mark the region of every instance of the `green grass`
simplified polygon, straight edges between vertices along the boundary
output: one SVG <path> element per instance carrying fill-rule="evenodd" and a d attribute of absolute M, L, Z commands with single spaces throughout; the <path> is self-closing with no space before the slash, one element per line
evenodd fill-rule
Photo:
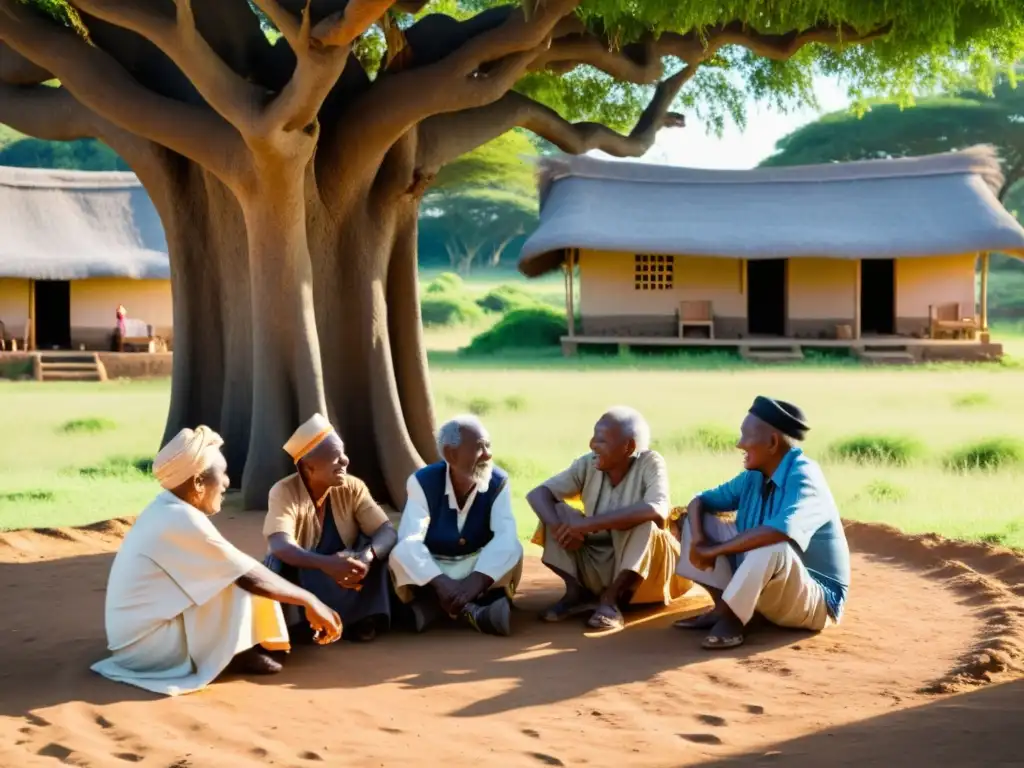
<path fill-rule="evenodd" d="M 953 367 L 946 370 L 806 367 L 747 370 L 649 367 L 516 367 L 507 363 L 503 366 L 433 365 L 432 376 L 439 420 L 466 411 L 478 412 L 490 428 L 498 461 L 512 473 L 514 504 L 524 540 L 534 527 L 523 497 L 533 487 L 586 451 L 594 422 L 606 407 L 624 402 L 644 411 L 670 468 L 673 503 L 684 504 L 695 492 L 728 479 L 740 469 L 739 453 L 732 449 L 742 417 L 754 396 L 763 393 L 797 402 L 807 413 L 812 426 L 805 448 L 811 456 L 820 458 L 842 513 L 849 518 L 890 523 L 912 532 L 932 532 L 1024 548 L 1024 528 L 1016 498 L 1024 484 L 1024 465 L 977 460 L 986 468 L 967 471 L 946 465 L 948 458 L 970 446 L 1012 446 L 1016 443 L 996 439 L 1012 424 L 1024 424 L 1024 370 Z M 5 405 L 5 435 L 14 436 L 0 443 L 0 528 L 81 524 L 138 513 L 157 491 L 144 462 L 154 454 L 161 434 L 169 396 L 169 382 L 45 385 L 0 382 L 0 399 Z M 875 464 L 833 459 L 828 447 L 857 435 L 898 435 L 928 448 L 908 464 Z M 94 432 L 59 432 L 67 422 L 92 419 L 114 421 L 118 428 Z M 956 407 L 957 397 L 983 390 L 991 399 L 986 407 Z"/>
<path fill-rule="evenodd" d="M 925 452 L 924 446 L 914 438 L 903 435 L 861 434 L 841 439 L 830 446 L 827 453 L 830 457 L 840 461 L 848 461 L 862 464 L 904 466 L 920 458 Z"/>

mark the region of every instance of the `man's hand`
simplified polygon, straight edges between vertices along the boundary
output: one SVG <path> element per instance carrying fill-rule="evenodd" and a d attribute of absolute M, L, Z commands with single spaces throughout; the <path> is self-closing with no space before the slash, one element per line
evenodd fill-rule
<path fill-rule="evenodd" d="M 466 578 L 457 582 L 457 590 L 452 605 L 454 611 L 453 615 L 459 615 L 467 603 L 472 602 L 489 589 L 493 583 L 493 579 L 479 572 L 473 572 Z"/>
<path fill-rule="evenodd" d="M 703 543 L 692 542 L 689 556 L 690 562 L 697 568 L 701 570 L 709 570 L 713 569 L 717 558 L 714 545 Z"/>
<path fill-rule="evenodd" d="M 310 595 L 311 599 L 305 606 L 307 619 L 314 632 L 314 641 L 319 644 L 324 645 L 335 642 L 341 637 L 342 623 L 338 614 L 318 599 Z"/>
<path fill-rule="evenodd" d="M 562 502 L 556 505 L 556 510 L 560 522 L 552 529 L 552 533 L 559 545 L 568 551 L 577 551 L 582 547 L 585 539 L 585 533 L 580 529 L 585 521 L 584 516 L 576 509 Z"/>
<path fill-rule="evenodd" d="M 327 557 L 321 569 L 341 586 L 345 588 L 359 588 L 363 579 L 369 571 L 369 567 L 350 553 L 346 552 L 341 552 Z"/>
<path fill-rule="evenodd" d="M 455 616 L 459 613 L 454 607 L 458 602 L 461 583 L 443 574 L 430 581 L 430 586 L 435 590 L 441 609 L 449 616 Z M 458 606 L 459 610 L 463 607 L 464 603 Z"/>

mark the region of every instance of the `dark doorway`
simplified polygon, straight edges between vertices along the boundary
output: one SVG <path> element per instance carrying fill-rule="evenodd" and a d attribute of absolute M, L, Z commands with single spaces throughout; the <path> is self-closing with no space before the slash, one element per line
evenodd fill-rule
<path fill-rule="evenodd" d="M 786 333 L 786 259 L 747 260 L 747 293 L 748 331 L 749 335 L 783 337 Z"/>
<path fill-rule="evenodd" d="M 71 345 L 70 286 L 69 281 L 50 281 L 40 280 L 35 282 L 34 294 L 35 304 L 35 330 L 36 348 L 40 350 L 49 350 L 55 348 L 68 349 Z"/>
<path fill-rule="evenodd" d="M 895 335 L 895 263 L 894 259 L 866 259 L 861 261 L 861 295 L 860 302 L 861 324 L 861 333 L 869 335 Z"/>

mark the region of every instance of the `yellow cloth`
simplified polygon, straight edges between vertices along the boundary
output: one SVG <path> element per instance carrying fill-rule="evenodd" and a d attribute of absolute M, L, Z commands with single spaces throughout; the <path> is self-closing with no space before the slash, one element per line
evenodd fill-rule
<path fill-rule="evenodd" d="M 333 427 L 325 417 L 320 414 L 316 413 L 296 430 L 282 448 L 292 457 L 293 462 L 297 463 L 323 442 L 326 437 L 334 432 Z"/>
<path fill-rule="evenodd" d="M 268 538 L 275 533 L 283 533 L 298 546 L 308 550 L 315 548 L 322 534 L 322 525 L 316 512 L 316 507 L 298 474 L 292 474 L 275 484 L 269 494 L 268 509 L 263 528 L 264 537 Z M 330 508 L 340 536 L 346 547 L 354 546 L 360 532 L 371 537 L 381 525 L 388 522 L 388 516 L 373 499 L 365 483 L 354 476 L 346 476 L 341 485 L 333 488 L 328 493 Z"/>
<path fill-rule="evenodd" d="M 92 670 L 114 681 L 127 683 L 156 693 L 173 696 L 202 689 L 221 673 L 235 655 L 259 644 L 268 650 L 289 650 L 288 634 L 279 603 L 244 591 L 234 582 L 257 566 L 257 562 L 231 545 L 204 514 L 165 490 L 141 514 L 125 538 L 111 568 L 106 597 L 106 632 L 112 656 L 93 665 Z"/>
<path fill-rule="evenodd" d="M 210 467 L 224 442 L 221 436 L 208 427 L 201 425 L 194 430 L 186 428 L 180 431 L 156 456 L 153 463 L 153 474 L 162 487 L 168 490 L 178 488 Z"/>

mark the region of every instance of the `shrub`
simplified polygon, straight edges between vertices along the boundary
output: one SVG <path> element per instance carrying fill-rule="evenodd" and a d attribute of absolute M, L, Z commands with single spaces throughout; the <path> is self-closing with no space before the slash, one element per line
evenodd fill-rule
<path fill-rule="evenodd" d="M 427 327 L 439 327 L 471 324 L 480 321 L 483 317 L 483 311 L 467 297 L 449 294 L 432 293 L 424 297 L 421 303 L 421 313 L 423 325 Z"/>
<path fill-rule="evenodd" d="M 70 420 L 61 425 L 58 431 L 68 434 L 85 433 L 97 433 L 113 429 L 117 426 L 112 421 L 100 418 L 87 418 L 83 419 Z"/>
<path fill-rule="evenodd" d="M 1024 464 L 1024 444 L 1014 438 L 992 438 L 967 445 L 954 451 L 947 457 L 946 464 L 948 468 L 956 470 L 993 470 L 1001 468 Z"/>
<path fill-rule="evenodd" d="M 538 348 L 557 346 L 561 338 L 567 331 L 565 315 L 547 307 L 537 306 L 535 307 L 515 310 L 509 313 L 492 328 L 476 336 L 464 351 L 468 355 L 495 354 L 509 349 Z"/>
<path fill-rule="evenodd" d="M 153 462 L 152 458 L 140 457 L 135 458 L 119 457 L 114 457 L 98 465 L 81 468 L 78 473 L 85 478 L 117 478 L 129 480 L 134 479 L 141 479 L 151 475 Z"/>
<path fill-rule="evenodd" d="M 482 308 L 489 311 L 504 314 L 514 310 L 536 307 L 540 304 L 532 295 L 517 286 L 507 285 L 502 285 L 490 291 L 476 302 Z"/>
<path fill-rule="evenodd" d="M 877 435 L 859 435 L 838 441 L 830 447 L 829 453 L 832 457 L 842 460 L 868 464 L 877 464 L 901 466 L 910 463 L 923 453 L 923 447 L 914 439 L 901 436 Z"/>
<path fill-rule="evenodd" d="M 991 402 L 991 397 L 988 393 L 982 392 L 971 392 L 958 395 L 953 398 L 953 406 L 957 408 L 969 408 L 989 405 Z"/>
<path fill-rule="evenodd" d="M 425 286 L 424 291 L 428 294 L 436 294 L 455 293 L 462 292 L 465 287 L 464 281 L 459 275 L 450 272 L 446 272 L 441 274 Z"/>

